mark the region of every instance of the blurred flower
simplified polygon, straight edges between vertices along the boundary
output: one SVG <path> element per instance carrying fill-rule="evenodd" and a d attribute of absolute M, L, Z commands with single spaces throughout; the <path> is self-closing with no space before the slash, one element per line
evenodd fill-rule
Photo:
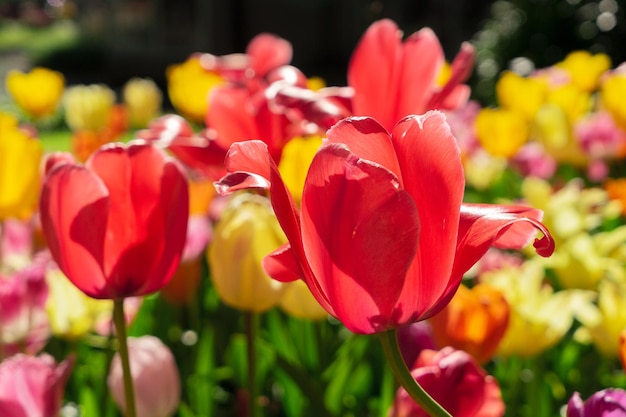
<path fill-rule="evenodd" d="M 626 178 L 609 178 L 604 182 L 604 187 L 608 195 L 611 200 L 616 201 L 620 204 L 622 214 L 626 214 Z"/>
<path fill-rule="evenodd" d="M 549 154 L 541 143 L 532 141 L 527 143 L 520 148 L 511 161 L 512 165 L 520 172 L 523 177 L 537 177 L 543 179 L 549 179 L 554 175 L 557 169 L 557 164 L 554 158 Z"/>
<path fill-rule="evenodd" d="M 39 259 L 23 269 L 6 276 L 0 275 L 0 359 L 18 352 L 36 353 L 44 347 L 48 340 L 50 332 L 49 322 L 45 309 L 45 303 L 49 292 L 44 277 L 46 265 L 45 259 Z"/>
<path fill-rule="evenodd" d="M 126 82 L 123 87 L 122 92 L 123 102 L 128 112 L 128 118 L 131 125 L 136 128 L 143 128 L 147 126 L 150 121 L 158 117 L 161 113 L 162 97 L 161 91 L 153 80 L 146 78 L 139 78 L 135 77 Z"/>
<path fill-rule="evenodd" d="M 114 305 L 108 300 L 97 300 L 87 296 L 73 285 L 71 281 L 55 266 L 46 270 L 46 280 L 49 290 L 49 294 L 46 301 L 46 312 L 48 316 L 52 333 L 58 337 L 75 340 L 94 330 L 95 325 L 101 314 L 106 313 L 111 314 Z"/>
<path fill-rule="evenodd" d="M 583 150 L 592 158 L 596 159 L 611 158 L 619 158 L 625 156 L 626 146 L 626 132 L 619 128 L 610 114 L 602 111 L 598 111 L 589 115 L 585 118 L 579 121 L 574 127 L 575 136 Z"/>
<path fill-rule="evenodd" d="M 578 88 L 583 91 L 590 92 L 594 91 L 597 87 L 603 73 L 610 69 L 611 65 L 611 60 L 609 56 L 603 53 L 593 54 L 584 50 L 578 50 L 568 54 L 563 61 L 559 62 L 555 66 L 564 70 L 568 73 L 571 78 L 571 82 Z"/>
<path fill-rule="evenodd" d="M 285 291 L 284 285 L 271 279 L 262 268 L 262 261 L 264 257 L 282 245 L 286 240 L 271 207 L 269 200 L 263 197 L 244 193 L 234 197 L 222 213 L 221 217 L 215 227 L 214 236 L 208 250 L 208 258 L 213 282 L 220 297 L 226 304 L 241 310 L 257 312 L 266 311 L 277 304 Z"/>
<path fill-rule="evenodd" d="M 619 361 L 621 362 L 622 366 L 623 369 L 626 370 L 626 329 L 624 329 L 619 335 Z"/>
<path fill-rule="evenodd" d="M 498 382 L 481 368 L 470 355 L 463 351 L 447 347 L 439 351 L 431 350 L 422 351 L 415 364 L 410 367 L 411 373 L 417 382 L 447 411 L 455 417 L 499 417 L 504 415 L 505 408 Z M 389 413 L 389 417 L 428 417 L 428 414 L 420 408 L 402 387 L 397 392 L 393 406 Z"/>
<path fill-rule="evenodd" d="M 24 131 L 17 126 L 17 121 L 8 117 L 3 117 L 4 121 L 0 123 L 0 220 L 12 217 L 27 219 L 35 212 L 40 189 L 40 166 L 43 150 L 41 142 Z"/>
<path fill-rule="evenodd" d="M 84 165 L 69 163 L 59 164 L 47 173 L 41 197 L 40 210 L 42 229 L 51 252 L 60 269 L 82 291 L 93 298 L 116 299 L 147 294 L 157 291 L 168 282 L 179 263 L 186 237 L 189 198 L 186 176 L 177 162 L 160 149 L 141 141 L 134 141 L 128 144 L 113 144 L 101 148 L 90 157 Z"/>
<path fill-rule="evenodd" d="M 322 137 L 311 137 L 307 138 L 301 137 L 297 137 L 290 140 L 284 147 L 278 167 L 287 188 L 294 197 L 298 204 L 301 199 L 302 191 L 307 173 L 312 160 L 322 143 Z"/>
<path fill-rule="evenodd" d="M 405 116 L 413 114 L 422 114 L 430 109 L 447 109 L 460 107 L 466 103 L 469 97 L 469 87 L 463 84 L 470 76 L 474 61 L 474 48 L 468 43 L 464 43 L 451 66 L 451 72 L 444 86 L 438 86 L 438 78 L 445 63 L 445 57 L 440 43 L 434 32 L 428 27 L 412 34 L 403 41 L 401 32 L 393 21 L 385 18 L 372 23 L 361 38 L 350 59 L 347 78 L 349 86 L 353 88 L 352 108 L 354 116 L 369 116 L 374 118 L 388 130 L 392 129 L 396 122 Z"/>
<path fill-rule="evenodd" d="M 626 109 L 623 105 L 623 99 L 626 93 L 626 62 L 614 70 L 608 72 L 601 78 L 600 95 L 600 100 L 604 108 L 610 113 L 617 123 L 622 129 L 626 129 Z"/>
<path fill-rule="evenodd" d="M 543 78 L 537 77 L 524 77 L 511 71 L 504 71 L 500 76 L 496 84 L 496 93 L 499 104 L 503 108 L 521 115 L 526 121 L 530 121 L 534 119 L 536 114 L 543 105 L 548 91 L 548 83 Z"/>
<path fill-rule="evenodd" d="M 594 293 L 590 291 L 576 290 L 566 290 L 555 292 L 551 286 L 544 284 L 545 276 L 545 270 L 537 258 L 526 261 L 521 267 L 509 267 L 484 273 L 479 277 L 480 281 L 500 289 L 510 307 L 510 313 L 509 324 L 504 336 L 497 349 L 497 354 L 503 356 L 518 355 L 524 357 L 536 356 L 559 342 L 572 326 L 575 313 L 593 301 Z"/>
<path fill-rule="evenodd" d="M 513 111 L 504 109 L 483 109 L 478 114 L 475 121 L 475 125 L 479 142 L 488 153 L 494 156 L 509 158 L 513 156 L 524 144 L 528 137 L 528 129 L 527 124 L 521 115 Z"/>
<path fill-rule="evenodd" d="M 295 317 L 302 319 L 315 320 L 321 320 L 328 317 L 328 313 L 313 296 L 304 281 L 298 280 L 290 283 L 285 283 L 285 289 L 283 294 L 279 301 L 280 308 L 289 315 Z"/>
<path fill-rule="evenodd" d="M 579 144 L 574 138 L 569 120 L 567 119 L 567 115 L 561 107 L 555 104 L 546 104 L 539 109 L 533 122 L 533 131 L 534 139 L 540 143 L 555 160 L 561 163 L 568 163 L 577 166 L 584 166 L 587 162 L 587 158 Z"/>
<path fill-rule="evenodd" d="M 464 181 L 458 146 L 441 112 L 433 111 L 421 116 L 410 116 L 399 122 L 390 134 L 372 118 L 358 117 L 344 119 L 327 132 L 327 139 L 313 159 L 304 187 L 301 210 L 299 214 L 265 145 L 259 141 L 247 141 L 232 145 L 225 163 L 232 173 L 218 183 L 219 192 L 226 193 L 249 187 L 270 187 L 271 203 L 290 242 L 264 259 L 264 266 L 271 276 L 281 281 L 304 280 L 319 303 L 353 332 L 371 334 L 399 327 L 429 317 L 442 309 L 456 291 L 464 273 L 493 245 L 514 249 L 526 245 L 539 229 L 544 235 L 542 240 L 535 240 L 535 247 L 542 255 L 549 256 L 553 249 L 549 233 L 538 221 L 540 212 L 525 207 L 462 204 Z"/>
<path fill-rule="evenodd" d="M 128 338 L 128 344 L 130 368 L 135 395 L 135 400 L 137 417 L 168 417 L 173 416 L 179 405 L 181 393 L 181 383 L 174 356 L 166 345 L 159 338 L 149 335 Z M 107 381 L 108 386 L 113 398 L 122 411 L 126 413 L 126 406 L 121 359 L 119 353 L 116 353 L 112 360 Z"/>
<path fill-rule="evenodd" d="M 623 307 L 626 302 L 626 289 L 623 283 L 605 279 L 598 285 L 597 305 L 591 304 L 586 305 L 576 311 L 576 317 L 581 323 L 582 327 L 578 329 L 575 335 L 576 339 L 582 342 L 591 342 L 605 357 L 616 358 L 619 356 L 620 346 L 620 338 L 622 331 L 626 329 L 626 312 Z"/>
<path fill-rule="evenodd" d="M 89 85 L 79 85 L 68 87 L 65 92 L 63 102 L 65 110 L 65 119 L 68 126 L 73 132 L 85 130 L 94 132 L 98 132 L 106 126 L 109 120 L 110 114 L 116 100 L 115 92 L 107 86 L 103 84 L 91 84 Z"/>
<path fill-rule="evenodd" d="M 24 73 L 16 70 L 12 70 L 7 74 L 6 83 L 6 88 L 18 107 L 28 114 L 31 118 L 36 119 L 51 115 L 56 111 L 62 96 L 65 86 L 65 80 L 61 73 L 40 67 L 35 67 L 29 73 Z"/>
<path fill-rule="evenodd" d="M 566 417 L 616 417 L 626 415 L 626 391 L 618 388 L 608 388 L 596 392 L 589 397 L 586 401 L 583 401 L 579 393 L 575 392 L 568 402 L 566 412 Z"/>
<path fill-rule="evenodd" d="M 203 272 L 203 255 L 209 243 L 212 239 L 213 231 L 207 215 L 199 215 L 190 215 L 187 230 L 187 236 L 185 245 L 180 263 L 171 279 L 161 290 L 161 294 L 168 302 L 179 305 L 184 305 L 188 303 L 197 296 L 197 292 L 200 284 Z"/>
<path fill-rule="evenodd" d="M 509 320 L 509 306 L 501 291 L 484 283 L 480 283 L 471 288 L 461 285 L 448 305 L 440 312 L 429 319 L 432 325 L 434 339 L 440 347 L 450 346 L 457 349 L 465 351 L 474 357 L 477 362 L 484 363 L 491 359 L 504 335 L 507 329 Z"/>
<path fill-rule="evenodd" d="M 397 329 L 397 339 L 398 345 L 405 363 L 410 367 L 415 363 L 420 354 L 424 350 L 437 350 L 437 346 L 434 340 L 432 326 L 428 320 L 412 323 L 406 326 L 401 327 Z"/>
<path fill-rule="evenodd" d="M 209 96 L 210 91 L 216 87 L 225 84 L 226 80 L 217 72 L 213 71 L 208 71 L 201 65 L 201 55 L 192 55 L 183 63 L 171 65 L 166 69 L 168 95 L 173 106 L 180 114 L 194 122 L 199 123 L 203 123 L 208 110 Z"/>
<path fill-rule="evenodd" d="M 14 219 L 5 219 L 0 227 L 0 271 L 16 271 L 25 268 L 31 263 L 34 249 L 34 226 L 31 220 L 25 221 Z"/>
<path fill-rule="evenodd" d="M 45 417 L 58 417 L 61 407 L 66 383 L 71 373 L 74 363 L 74 358 L 70 357 L 57 364 L 52 356 L 47 354 L 42 354 L 36 357 L 22 354 L 18 354 L 0 362 L 0 415 L 4 416 Z"/>
<path fill-rule="evenodd" d="M 619 250 L 626 242 L 626 228 L 619 227 L 603 232 L 598 231 L 603 223 L 617 218 L 621 207 L 619 202 L 609 200 L 607 192 L 597 187 L 586 188 L 580 179 L 570 181 L 558 189 L 554 189 L 547 181 L 536 178 L 526 178 L 522 184 L 522 194 L 528 203 L 544 211 L 543 221 L 551 231 L 556 243 L 555 253 L 550 259 L 544 261 L 544 265 L 554 270 L 562 286 L 569 288 L 596 289 L 598 282 L 605 277 L 626 280 L 626 273 L 621 265 L 626 258 Z"/>

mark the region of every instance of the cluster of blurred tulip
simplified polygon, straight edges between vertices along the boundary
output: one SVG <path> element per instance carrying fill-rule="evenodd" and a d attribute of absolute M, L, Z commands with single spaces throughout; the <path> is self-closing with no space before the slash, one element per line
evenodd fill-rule
<path fill-rule="evenodd" d="M 167 69 L 167 95 L 174 109 L 164 114 L 161 91 L 150 79 L 130 79 L 119 95 L 102 84 L 66 86 L 63 75 L 44 68 L 9 72 L 5 84 L 12 101 L 0 114 L 0 416 L 204 417 L 209 416 L 520 416 L 529 417 L 626 415 L 626 228 L 626 185 L 620 175 L 620 162 L 626 155 L 626 120 L 619 99 L 626 72 L 604 56 L 575 51 L 562 62 L 527 75 L 505 72 L 496 86 L 500 108 L 487 108 L 469 98 L 475 49 L 466 42 L 449 64 L 435 34 L 427 27 L 405 38 L 393 21 L 374 21 L 356 46 L 349 63 L 346 86 L 330 86 L 290 65 L 293 50 L 289 41 L 265 32 L 252 39 L 245 52 L 222 56 L 199 52 Z M 64 149 L 53 149 L 46 140 L 51 130 L 66 134 Z"/>

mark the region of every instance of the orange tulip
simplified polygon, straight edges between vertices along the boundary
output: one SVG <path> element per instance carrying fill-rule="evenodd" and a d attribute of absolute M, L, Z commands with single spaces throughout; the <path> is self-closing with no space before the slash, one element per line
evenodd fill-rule
<path fill-rule="evenodd" d="M 493 356 L 507 328 L 509 319 L 509 306 L 505 298 L 499 290 L 486 284 L 479 284 L 470 289 L 462 284 L 453 298 L 446 308 L 438 314 L 431 318 L 434 339 L 439 346 L 450 346 L 468 352 L 480 363 L 485 363 Z"/>

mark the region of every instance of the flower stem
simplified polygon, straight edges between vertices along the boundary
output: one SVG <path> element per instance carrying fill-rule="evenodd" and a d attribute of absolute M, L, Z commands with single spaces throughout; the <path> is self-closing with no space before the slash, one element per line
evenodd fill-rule
<path fill-rule="evenodd" d="M 253 312 L 247 311 L 244 313 L 245 319 L 247 350 L 248 384 L 249 408 L 248 413 L 249 417 L 258 417 L 257 396 L 258 396 L 256 382 L 256 346 L 255 342 L 257 322 L 257 315 Z"/>
<path fill-rule="evenodd" d="M 118 339 L 118 349 L 121 361 L 123 374 L 126 409 L 126 417 L 136 417 L 135 401 L 134 390 L 130 366 L 128 347 L 127 341 L 126 322 L 124 312 L 124 299 L 115 299 L 114 303 L 113 320 L 116 328 Z"/>
<path fill-rule="evenodd" d="M 385 355 L 397 380 L 417 404 L 428 414 L 432 417 L 451 417 L 451 415 L 426 392 L 412 376 L 403 358 L 398 345 L 396 330 L 391 330 L 379 334 Z"/>

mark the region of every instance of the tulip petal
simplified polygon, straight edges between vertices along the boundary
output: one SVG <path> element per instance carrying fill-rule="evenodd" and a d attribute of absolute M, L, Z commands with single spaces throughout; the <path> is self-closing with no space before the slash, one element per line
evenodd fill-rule
<path fill-rule="evenodd" d="M 207 113 L 206 118 L 206 124 L 218 133 L 216 140 L 220 146 L 226 149 L 233 143 L 244 140 L 256 139 L 260 139 L 251 107 L 250 93 L 243 88 L 235 87 L 219 87 L 212 90 L 209 97 L 210 109 Z"/>
<path fill-rule="evenodd" d="M 288 41 L 275 35 L 267 33 L 262 33 L 257 35 L 251 40 L 246 49 L 246 53 L 251 57 L 251 63 L 257 77 L 263 77 L 271 70 L 280 66 L 287 64 L 291 61 L 293 52 L 291 43 Z"/>
<path fill-rule="evenodd" d="M 382 19 L 372 24 L 365 33 L 355 50 L 350 60 L 347 77 L 349 86 L 355 90 L 352 103 L 354 115 L 371 116 L 377 119 L 383 126 L 390 128 L 396 121 L 396 96 L 399 86 L 399 76 L 402 59 L 402 34 L 394 22 L 388 19 Z"/>
<path fill-rule="evenodd" d="M 302 208 L 302 227 L 303 245 L 313 272 L 335 311 L 336 316 L 351 330 L 358 333 L 374 333 L 394 326 L 396 318 L 407 312 L 395 310 L 397 300 L 403 285 L 406 272 L 415 254 L 419 232 L 419 221 L 415 205 L 411 197 L 399 187 L 398 180 L 392 172 L 376 164 L 360 159 L 340 144 L 327 144 L 322 147 L 312 162 L 303 193 Z M 355 302 L 346 302 L 349 298 Z"/>
<path fill-rule="evenodd" d="M 445 59 L 442 47 L 434 31 L 429 28 L 423 28 L 406 39 L 403 49 L 403 60 L 399 84 L 398 99 L 398 107 L 394 124 L 403 117 L 412 114 L 422 114 L 428 109 L 427 104 L 432 94 L 436 79 L 444 63 Z"/>
<path fill-rule="evenodd" d="M 48 246 L 59 267 L 75 286 L 88 295 L 95 298 L 105 298 L 113 294 L 113 290 L 109 288 L 101 266 L 104 256 L 104 238 L 106 231 L 107 214 L 109 209 L 109 195 L 104 183 L 90 171 L 80 166 L 64 164 L 51 171 L 47 177 L 40 200 L 40 213 L 43 232 Z"/>
<path fill-rule="evenodd" d="M 91 156 L 86 165 L 102 179 L 110 193 L 110 216 L 115 216 L 108 224 L 105 245 L 104 269 L 110 283 L 116 290 L 119 297 L 146 294 L 162 287 L 171 277 L 180 258 L 186 237 L 188 206 L 187 184 L 183 172 L 172 162 L 166 163 L 164 151 L 144 143 L 134 143 L 127 148 L 117 145 L 102 148 Z M 163 238 L 167 229 L 168 239 Z"/>
<path fill-rule="evenodd" d="M 263 261 L 263 268 L 270 277 L 281 282 L 291 282 L 297 280 L 303 276 L 297 260 L 289 244 L 285 244 L 280 248 L 265 257 Z"/>
<path fill-rule="evenodd" d="M 422 116 L 411 116 L 398 123 L 392 133 L 392 137 L 404 181 L 404 188 L 412 197 L 417 207 L 421 225 L 417 254 L 408 275 L 402 297 L 407 309 L 419 315 L 428 311 L 447 290 L 451 283 L 451 275 L 456 250 L 459 212 L 464 192 L 464 179 L 458 146 L 442 113 L 434 110 Z"/>
<path fill-rule="evenodd" d="M 517 206 L 507 206 L 480 204 L 464 204 L 461 208 L 461 217 L 457 247 L 457 256 L 454 267 L 453 276 L 458 278 L 480 259 L 492 244 L 503 248 L 518 249 L 529 243 L 538 230 L 543 234 L 543 238 L 534 240 L 534 246 L 538 254 L 545 257 L 550 256 L 554 250 L 554 242 L 547 228 L 538 221 L 541 216 L 541 211 L 532 208 Z"/>
<path fill-rule="evenodd" d="M 340 143 L 344 144 L 356 155 L 360 158 L 374 162 L 383 166 L 394 173 L 402 183 L 401 172 L 389 133 L 375 119 L 368 117 L 350 117 L 340 121 L 327 131 L 327 138 L 329 143 Z"/>
<path fill-rule="evenodd" d="M 257 140 L 251 140 L 232 144 L 225 161 L 226 168 L 231 173 L 216 184 L 217 191 L 222 195 L 251 186 L 270 187 L 270 198 L 277 218 L 289 242 L 302 271 L 302 279 L 306 282 L 315 298 L 332 315 L 333 309 L 318 285 L 310 269 L 303 246 L 300 225 L 300 218 L 293 199 L 282 178 L 274 161 L 271 157 L 267 146 L 264 142 Z"/>

